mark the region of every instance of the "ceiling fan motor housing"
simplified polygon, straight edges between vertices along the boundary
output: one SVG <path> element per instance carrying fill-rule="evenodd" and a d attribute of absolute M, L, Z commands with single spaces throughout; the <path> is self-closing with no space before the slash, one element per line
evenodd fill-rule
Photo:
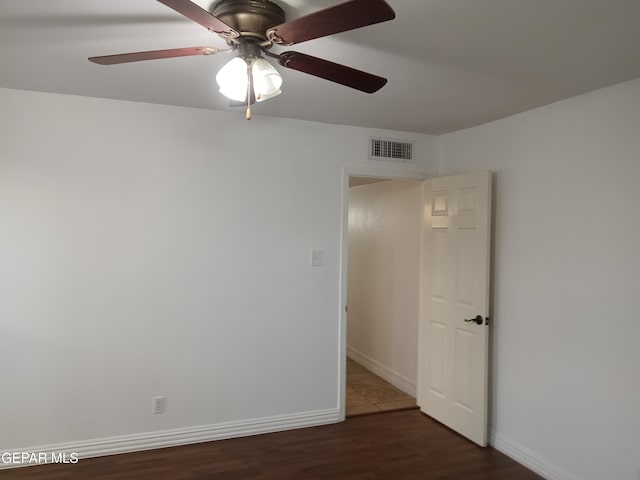
<path fill-rule="evenodd" d="M 221 0 L 214 5 L 212 13 L 223 22 L 230 26 L 242 36 L 249 37 L 254 37 L 263 40 L 267 39 L 266 34 L 267 30 L 285 22 L 285 13 L 279 6 L 268 0 Z"/>

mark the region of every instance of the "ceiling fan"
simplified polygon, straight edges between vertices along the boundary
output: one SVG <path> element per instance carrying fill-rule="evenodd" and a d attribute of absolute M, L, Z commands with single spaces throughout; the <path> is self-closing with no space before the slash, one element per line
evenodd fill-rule
<path fill-rule="evenodd" d="M 89 61 L 103 65 L 108 65 L 158 59 L 200 55 L 210 55 L 222 52 L 239 52 L 236 56 L 219 71 L 216 78 L 222 94 L 229 98 L 231 106 L 247 106 L 247 119 L 251 118 L 250 105 L 273 97 L 281 93 L 282 79 L 277 71 L 263 56 L 276 59 L 281 66 L 309 74 L 368 93 L 375 93 L 387 83 L 387 79 L 379 76 L 298 52 L 288 51 L 278 54 L 272 53 L 270 49 L 275 45 L 286 46 L 359 28 L 394 19 L 396 12 L 383 0 L 353 0 L 286 22 L 284 10 L 270 0 L 220 0 L 214 5 L 211 13 L 189 0 L 156 0 L 226 40 L 228 48 L 200 47 L 180 48 L 91 57 Z"/>

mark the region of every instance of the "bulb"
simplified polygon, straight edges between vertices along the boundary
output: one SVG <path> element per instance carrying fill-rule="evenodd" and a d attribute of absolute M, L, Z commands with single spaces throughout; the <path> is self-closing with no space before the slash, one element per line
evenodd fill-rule
<path fill-rule="evenodd" d="M 216 77 L 220 92 L 229 99 L 241 102 L 246 100 L 248 79 L 247 72 L 247 63 L 240 57 L 235 57 L 221 68 Z"/>

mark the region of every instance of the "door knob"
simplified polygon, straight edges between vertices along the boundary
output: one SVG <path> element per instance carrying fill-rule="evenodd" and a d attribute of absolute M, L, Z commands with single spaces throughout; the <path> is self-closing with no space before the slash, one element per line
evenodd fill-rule
<path fill-rule="evenodd" d="M 465 322 L 475 322 L 476 324 L 481 325 L 483 324 L 483 320 L 482 316 L 478 315 L 475 318 L 471 319 L 464 319 Z"/>

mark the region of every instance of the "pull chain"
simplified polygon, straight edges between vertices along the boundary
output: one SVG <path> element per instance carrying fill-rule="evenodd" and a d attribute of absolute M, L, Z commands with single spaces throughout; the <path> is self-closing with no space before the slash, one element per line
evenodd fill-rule
<path fill-rule="evenodd" d="M 251 112 L 251 93 L 253 89 L 252 86 L 252 61 L 247 62 L 247 74 L 248 78 L 247 87 L 247 102 L 246 119 L 250 121 L 252 117 Z"/>

